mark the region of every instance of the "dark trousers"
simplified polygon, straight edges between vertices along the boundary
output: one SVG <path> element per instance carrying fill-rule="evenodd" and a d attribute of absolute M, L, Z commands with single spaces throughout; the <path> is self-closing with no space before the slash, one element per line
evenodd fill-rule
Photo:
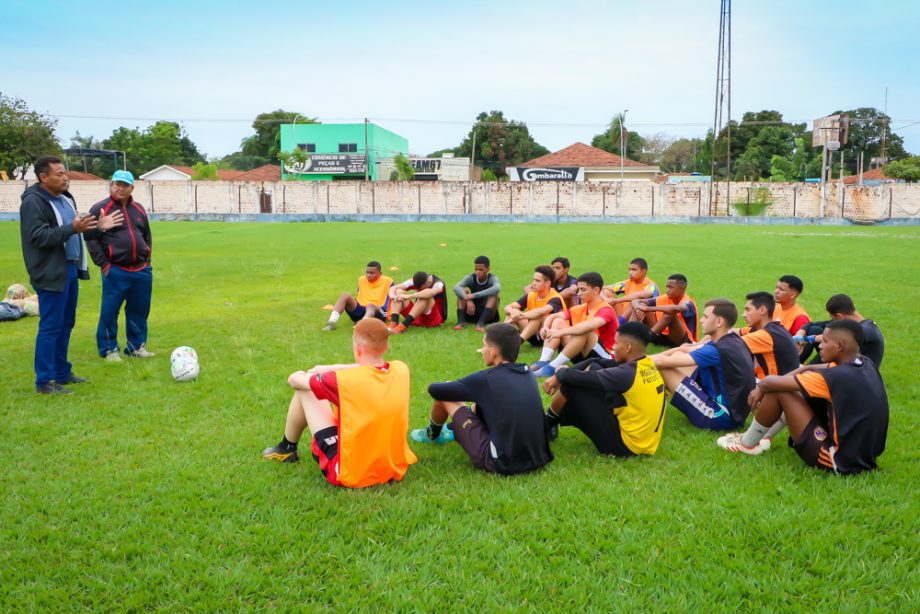
<path fill-rule="evenodd" d="M 125 308 L 126 345 L 124 350 L 129 353 L 146 343 L 148 331 L 147 322 L 150 310 L 152 290 L 152 269 L 149 265 L 141 271 L 131 272 L 112 266 L 103 278 L 102 285 L 102 296 L 99 321 L 97 328 L 97 345 L 100 356 L 105 356 L 108 352 L 118 350 L 118 316 L 123 304 Z"/>
<path fill-rule="evenodd" d="M 70 264 L 67 268 L 67 280 L 63 291 L 57 292 L 35 288 L 39 298 L 39 322 L 35 348 L 34 368 L 36 375 L 35 386 L 42 386 L 53 380 L 64 380 L 72 373 L 72 365 L 68 360 L 69 343 L 74 323 L 79 289 L 76 265 Z"/>

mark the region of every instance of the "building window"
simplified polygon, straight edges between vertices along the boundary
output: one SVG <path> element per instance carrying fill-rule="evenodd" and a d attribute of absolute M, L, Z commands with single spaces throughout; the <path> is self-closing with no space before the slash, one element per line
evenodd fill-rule
<path fill-rule="evenodd" d="M 299 149 L 308 153 L 316 153 L 316 147 L 315 143 L 302 143 L 297 145 L 298 149 Z"/>
<path fill-rule="evenodd" d="M 357 152 L 357 143 L 340 143 L 339 146 L 339 153 L 353 153 Z"/>

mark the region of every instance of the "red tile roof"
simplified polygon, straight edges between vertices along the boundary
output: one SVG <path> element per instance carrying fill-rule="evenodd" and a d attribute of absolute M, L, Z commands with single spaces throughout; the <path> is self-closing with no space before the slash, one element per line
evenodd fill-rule
<path fill-rule="evenodd" d="M 645 167 L 646 165 L 640 163 L 579 142 L 563 149 L 529 161 L 520 166 L 529 167 L 620 167 L 622 160 L 622 165 L 628 167 Z"/>
<path fill-rule="evenodd" d="M 266 164 L 265 165 L 246 171 L 240 171 L 238 175 L 232 179 L 236 181 L 281 181 L 281 169 L 280 165 Z"/>
<path fill-rule="evenodd" d="M 103 178 L 91 173 L 79 171 L 69 170 L 65 172 L 68 179 L 73 180 L 104 181 Z"/>
<path fill-rule="evenodd" d="M 897 181 L 894 179 L 884 175 L 881 168 L 877 168 L 863 172 L 863 180 L 882 181 Z M 843 179 L 844 184 L 853 185 L 858 183 L 858 175 L 853 175 L 851 176 L 845 176 Z"/>

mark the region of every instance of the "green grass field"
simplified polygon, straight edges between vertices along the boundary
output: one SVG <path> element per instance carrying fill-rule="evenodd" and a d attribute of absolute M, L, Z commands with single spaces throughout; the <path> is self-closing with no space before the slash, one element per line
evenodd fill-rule
<path fill-rule="evenodd" d="M 73 610 L 433 610 L 658 611 L 738 610 L 886 612 L 920 610 L 920 532 L 917 359 L 920 229 L 695 226 L 383 224 L 237 224 L 172 222 L 153 225 L 155 281 L 149 345 L 156 359 L 108 365 L 94 350 L 100 288 L 98 270 L 83 284 L 71 351 L 76 373 L 92 380 L 66 399 L 36 396 L 31 363 L 37 317 L 0 325 L 0 382 L 5 393 L 0 425 L 0 611 Z M 350 326 L 328 334 L 319 331 L 338 292 L 352 290 L 368 259 L 399 267 L 400 281 L 419 269 L 435 272 L 452 285 L 485 253 L 504 284 L 503 303 L 516 299 L 534 267 L 560 254 L 570 257 L 576 273 L 597 269 L 610 281 L 625 278 L 628 260 L 641 255 L 651 262 L 650 277 L 663 284 L 670 272 L 687 274 L 690 294 L 700 301 L 722 295 L 741 302 L 746 292 L 772 288 L 779 274 L 799 274 L 807 285 L 801 301 L 817 320 L 829 294 L 847 291 L 887 335 L 883 373 L 892 405 L 888 445 L 876 473 L 843 479 L 806 468 L 785 444 L 757 458 L 731 456 L 717 448 L 714 435 L 694 429 L 671 407 L 657 456 L 623 461 L 600 457 L 582 434 L 565 428 L 553 447 L 556 462 L 534 474 L 505 479 L 476 472 L 458 446 L 412 446 L 420 459 L 402 483 L 352 491 L 326 486 L 312 461 L 293 465 L 263 462 L 258 454 L 281 437 L 288 400 L 287 374 L 314 364 L 351 361 Z M 426 385 L 481 368 L 477 333 L 418 329 L 392 340 L 391 356 L 407 361 L 412 371 L 411 423 L 422 427 L 429 408 Z M 18 223 L 0 223 L 0 285 L 27 281 L 19 249 Z M 202 374 L 196 383 L 174 384 L 169 373 L 169 352 L 178 345 L 192 345 L 201 356 Z M 533 361 L 538 351 L 527 347 L 521 360 Z"/>

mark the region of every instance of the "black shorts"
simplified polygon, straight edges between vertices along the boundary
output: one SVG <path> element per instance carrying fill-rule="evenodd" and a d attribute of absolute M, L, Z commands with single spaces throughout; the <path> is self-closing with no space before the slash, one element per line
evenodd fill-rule
<path fill-rule="evenodd" d="M 346 308 L 346 312 L 352 321 L 356 323 L 365 317 L 366 313 L 366 307 L 358 303 L 353 311 L 348 311 Z M 375 312 L 375 318 L 385 322 L 386 320 L 382 308 L 378 307 Z"/>
<path fill-rule="evenodd" d="M 539 335 L 539 333 L 536 333 L 526 340 L 531 345 L 535 347 L 543 347 L 544 341 Z"/>
<path fill-rule="evenodd" d="M 493 445 L 483 422 L 468 406 L 463 406 L 456 410 L 452 418 L 452 428 L 456 442 L 463 448 L 470 458 L 474 466 L 487 472 L 496 473 L 496 460 L 492 453 Z"/>
<path fill-rule="evenodd" d="M 483 313 L 486 307 L 486 303 L 489 297 L 477 299 L 471 299 L 475 306 L 475 313 L 471 316 L 467 316 L 468 320 L 478 322 L 483 315 Z M 496 306 L 489 320 L 483 323 L 486 324 L 491 324 L 499 321 L 499 305 L 496 301 Z"/>
<path fill-rule="evenodd" d="M 791 440 L 792 447 L 804 462 L 809 466 L 832 472 L 836 471 L 834 457 L 836 450 L 832 444 L 830 435 L 827 429 L 819 423 L 818 419 L 813 417 L 804 430 L 797 439 Z"/>
<path fill-rule="evenodd" d="M 340 458 L 339 453 L 339 434 L 337 426 L 332 426 L 318 431 L 313 436 L 311 442 L 311 452 L 314 459 L 318 464 L 320 471 L 329 483 L 335 486 L 341 486 L 339 479 Z"/>
<path fill-rule="evenodd" d="M 651 343 L 657 345 L 670 348 L 677 347 L 685 343 L 690 343 L 692 340 L 686 337 L 685 337 L 684 341 L 675 345 L 673 341 L 666 335 L 659 333 L 653 333 Z"/>
<path fill-rule="evenodd" d="M 560 414 L 560 426 L 572 426 L 580 430 L 592 441 L 599 452 L 603 454 L 626 457 L 636 455 L 626 445 L 623 439 L 618 420 L 613 411 L 607 404 L 603 391 L 561 384 L 560 391 L 567 401 Z"/>
<path fill-rule="evenodd" d="M 610 355 L 606 356 L 603 356 L 597 353 L 597 352 L 593 347 L 587 354 L 582 356 L 582 360 L 597 359 L 610 359 L 611 357 Z"/>

